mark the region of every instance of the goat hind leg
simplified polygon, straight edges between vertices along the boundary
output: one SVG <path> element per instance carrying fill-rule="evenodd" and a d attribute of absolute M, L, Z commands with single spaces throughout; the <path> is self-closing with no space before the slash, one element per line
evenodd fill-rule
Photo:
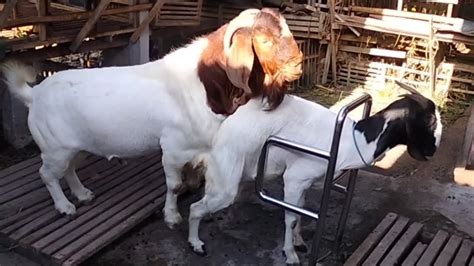
<path fill-rule="evenodd" d="M 293 244 L 296 251 L 305 253 L 309 250 L 308 249 L 301 235 L 301 215 L 299 215 L 298 214 L 295 228 L 293 230 Z M 304 197 L 304 193 L 303 193 L 300 198 L 298 202 L 298 206 L 304 206 L 304 201 L 305 203 Z"/>
<path fill-rule="evenodd" d="M 85 156 L 85 154 L 78 154 L 70 164 L 65 176 L 66 181 L 72 193 L 80 202 L 84 202 L 86 203 L 90 202 L 94 199 L 94 195 L 92 191 L 83 186 L 76 173 L 75 169 L 76 167 Z"/>
<path fill-rule="evenodd" d="M 57 153 L 50 156 L 43 153 L 42 156 L 43 163 L 39 171 L 39 173 L 43 182 L 47 188 L 54 202 L 55 207 L 61 214 L 70 215 L 74 215 L 76 211 L 75 207 L 66 197 L 60 185 L 59 180 L 61 178 L 65 175 L 69 167 L 70 161 L 73 157 L 66 153 Z"/>

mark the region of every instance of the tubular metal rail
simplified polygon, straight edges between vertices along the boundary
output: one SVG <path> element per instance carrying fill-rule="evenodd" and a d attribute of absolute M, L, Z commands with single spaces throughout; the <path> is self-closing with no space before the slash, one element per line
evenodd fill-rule
<path fill-rule="evenodd" d="M 369 116 L 372 103 L 372 99 L 369 94 L 365 94 L 342 108 L 337 114 L 331 147 L 329 152 L 306 146 L 276 136 L 272 136 L 268 138 L 263 147 L 259 159 L 255 187 L 258 195 L 262 200 L 278 206 L 301 215 L 307 216 L 317 221 L 316 231 L 313 240 L 309 265 L 316 265 L 322 236 L 324 229 L 331 189 L 341 193 L 345 194 L 345 200 L 338 223 L 334 247 L 338 249 L 343 236 L 345 226 L 354 190 L 357 173 L 357 169 L 346 170 L 334 180 L 335 169 L 338 153 L 340 139 L 344 123 L 348 113 L 364 103 L 363 119 Z M 265 168 L 270 146 L 276 146 L 283 149 L 294 150 L 328 160 L 328 163 L 319 212 L 313 212 L 300 207 L 269 196 L 265 191 L 263 187 L 263 182 L 265 174 Z M 335 183 L 347 174 L 349 174 L 349 178 L 347 187 Z"/>

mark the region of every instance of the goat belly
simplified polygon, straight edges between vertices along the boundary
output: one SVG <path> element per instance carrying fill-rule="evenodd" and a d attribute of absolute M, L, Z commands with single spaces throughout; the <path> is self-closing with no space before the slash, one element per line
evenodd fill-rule
<path fill-rule="evenodd" d="M 129 77 L 124 76 L 113 80 L 95 79 L 81 81 L 49 82 L 44 87 L 42 83 L 34 88 L 33 104 L 30 109 L 30 127 L 39 137 L 39 145 L 56 145 L 88 151 L 98 155 L 124 157 L 137 156 L 158 149 L 160 137 L 165 127 L 169 127 L 179 120 L 180 113 L 174 100 L 159 81 Z"/>

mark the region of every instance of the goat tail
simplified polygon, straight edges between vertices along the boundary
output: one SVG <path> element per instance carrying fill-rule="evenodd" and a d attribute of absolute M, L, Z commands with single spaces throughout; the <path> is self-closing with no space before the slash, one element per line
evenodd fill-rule
<path fill-rule="evenodd" d="M 16 97 L 20 100 L 28 107 L 30 107 L 32 100 L 32 87 L 27 83 L 32 83 L 36 81 L 36 73 L 33 67 L 24 64 L 20 62 L 15 60 L 11 60 L 4 63 L 0 65 L 0 69 L 3 73 L 3 79 L 9 90 L 12 95 Z"/>

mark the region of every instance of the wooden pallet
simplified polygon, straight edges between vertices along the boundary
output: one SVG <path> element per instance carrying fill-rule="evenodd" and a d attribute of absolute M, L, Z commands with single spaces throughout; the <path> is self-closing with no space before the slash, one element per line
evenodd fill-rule
<path fill-rule="evenodd" d="M 160 154 L 155 154 L 123 165 L 93 156 L 86 158 L 78 168 L 77 173 L 84 185 L 93 191 L 96 197 L 93 202 L 87 205 L 82 205 L 75 201 L 66 185 L 61 183 L 66 195 L 77 206 L 77 216 L 73 219 L 68 219 L 60 215 L 55 209 L 49 194 L 38 175 L 38 170 L 41 164 L 39 157 L 27 160 L 4 170 L 0 171 L 0 243 L 43 264 L 66 265 L 76 265 L 88 258 L 113 241 L 131 229 L 163 206 L 165 198 L 166 188 Z"/>
<path fill-rule="evenodd" d="M 467 265 L 474 266 L 473 247 L 473 242 L 455 235 L 449 236 L 449 234 L 442 230 L 438 231 L 434 238 L 428 244 L 421 240 L 420 235 L 423 225 L 416 222 L 409 224 L 409 219 L 398 215 L 394 213 L 388 213 L 381 222 L 369 235 L 348 259 L 344 264 L 345 266 L 360 265 L 400 265 L 407 266 L 411 265 L 424 266 L 432 265 L 439 266 L 445 265 L 462 266 Z"/>

